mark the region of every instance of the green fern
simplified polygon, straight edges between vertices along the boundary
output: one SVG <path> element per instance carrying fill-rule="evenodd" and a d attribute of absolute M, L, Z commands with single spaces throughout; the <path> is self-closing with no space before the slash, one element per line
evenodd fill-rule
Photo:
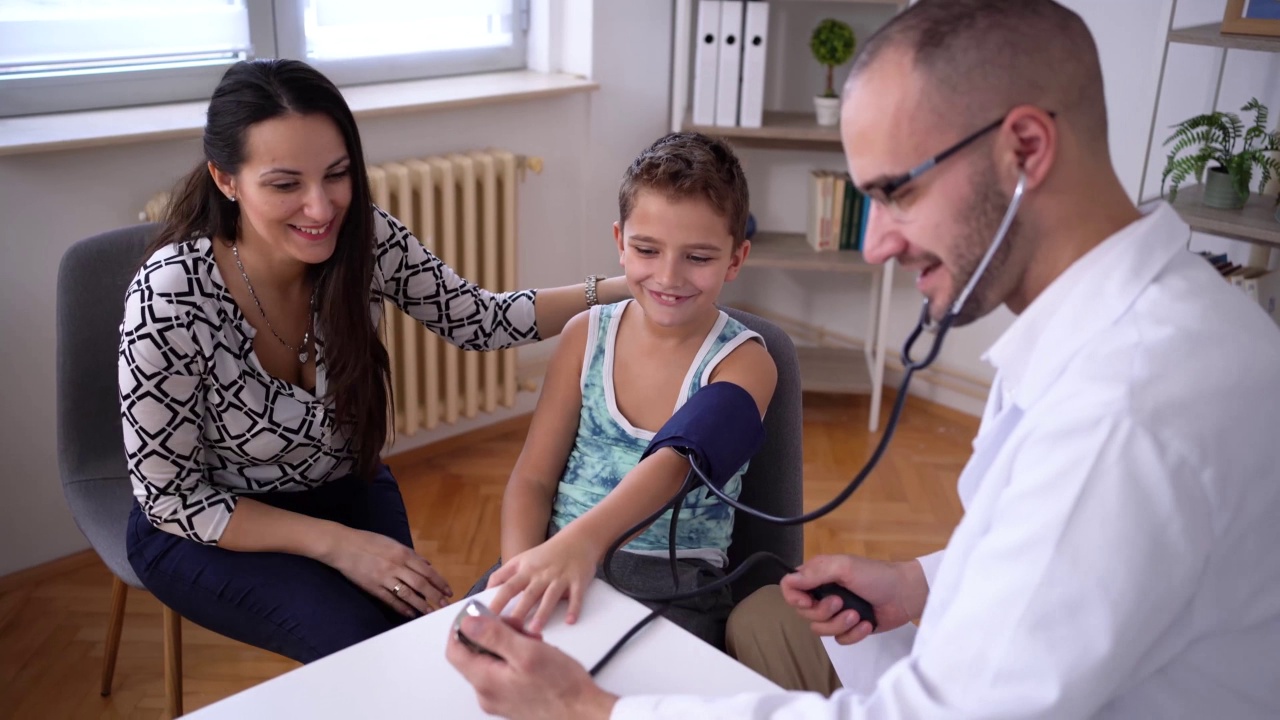
<path fill-rule="evenodd" d="M 1280 133 L 1268 132 L 1269 113 L 1267 107 L 1253 97 L 1240 111 L 1253 113 L 1253 120 L 1247 128 L 1236 113 L 1218 111 L 1194 116 L 1174 126 L 1175 130 L 1164 143 L 1165 147 L 1172 144 L 1161 179 L 1162 196 L 1167 186 L 1170 201 L 1176 200 L 1178 188 L 1189 177 L 1195 176 L 1197 183 L 1203 182 L 1204 172 L 1210 163 L 1228 173 L 1234 189 L 1240 197 L 1247 198 L 1256 166 L 1259 171 L 1258 193 L 1262 191 L 1273 176 L 1280 176 L 1280 161 L 1266 153 L 1280 151 Z"/>

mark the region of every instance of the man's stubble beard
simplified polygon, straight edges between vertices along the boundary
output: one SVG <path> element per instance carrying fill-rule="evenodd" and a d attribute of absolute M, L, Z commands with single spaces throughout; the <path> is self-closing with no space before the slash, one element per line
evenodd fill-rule
<path fill-rule="evenodd" d="M 955 302 L 973 275 L 990 245 L 1008 209 L 1011 198 L 1004 195 L 999 186 L 997 174 L 993 163 L 988 162 L 973 173 L 971 181 L 974 192 L 960 223 L 962 235 L 956 250 L 956 265 L 960 270 L 955 276 L 955 296 L 951 298 L 947 310 Z M 1009 288 L 1003 287 L 1009 282 L 1003 276 L 1015 247 L 1019 244 L 1021 226 L 1016 215 L 1001 245 L 996 251 L 976 286 L 954 319 L 953 326 L 966 325 L 988 314 L 1001 304 Z"/>

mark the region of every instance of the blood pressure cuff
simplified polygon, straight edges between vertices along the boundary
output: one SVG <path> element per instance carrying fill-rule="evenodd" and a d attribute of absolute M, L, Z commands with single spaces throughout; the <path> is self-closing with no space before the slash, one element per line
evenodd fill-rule
<path fill-rule="evenodd" d="M 764 438 L 764 427 L 754 398 L 741 386 L 728 382 L 716 382 L 704 386 L 685 402 L 657 433 L 642 455 L 642 459 L 665 446 L 680 450 L 696 464 L 717 488 L 722 489 L 739 469 L 759 450 Z"/>

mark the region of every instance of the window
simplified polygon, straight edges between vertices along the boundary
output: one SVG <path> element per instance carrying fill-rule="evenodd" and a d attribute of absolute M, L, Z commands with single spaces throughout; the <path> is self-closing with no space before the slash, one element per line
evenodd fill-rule
<path fill-rule="evenodd" d="M 519 68 L 525 65 L 524 27 L 513 11 L 513 0 L 284 0 L 276 0 L 277 18 L 292 18 L 279 24 L 292 32 L 278 34 L 281 56 L 304 58 L 340 85 Z"/>
<path fill-rule="evenodd" d="M 527 0 L 181 0 L 0 0 L 0 116 L 7 116 L 206 99 L 227 67 L 238 60 L 256 57 L 291 57 L 306 60 L 340 85 L 344 85 L 524 68 Z"/>

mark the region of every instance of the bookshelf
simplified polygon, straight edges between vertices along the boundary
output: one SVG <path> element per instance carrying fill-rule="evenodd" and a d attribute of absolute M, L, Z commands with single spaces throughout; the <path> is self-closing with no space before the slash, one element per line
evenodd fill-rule
<path fill-rule="evenodd" d="M 858 251 L 813 251 L 802 232 L 785 232 L 804 228 L 804 208 L 798 207 L 791 227 L 771 227 L 754 235 L 745 269 L 755 283 L 767 281 L 765 272 L 833 273 L 847 279 L 850 292 L 866 292 L 867 302 L 865 336 L 855 339 L 861 347 L 833 346 L 823 339 L 825 331 L 804 338 L 815 345 L 797 345 L 802 388 L 809 392 L 870 394 L 868 426 L 873 433 L 878 429 L 887 353 L 887 328 L 894 264 L 869 265 Z M 693 124 L 689 96 L 692 85 L 692 43 L 697 13 L 697 0 L 675 0 L 670 130 L 694 131 L 723 138 L 736 147 L 781 151 L 838 153 L 830 164 L 844 166 L 839 126 L 818 126 L 811 106 L 800 112 L 795 106 L 770 109 L 768 95 L 761 128 Z M 883 14 L 875 8 L 901 10 L 909 0 L 770 0 L 770 46 L 767 62 L 772 65 L 782 62 L 775 30 L 794 18 L 812 16 L 813 5 L 822 8 L 821 16 L 863 6 L 876 17 Z M 773 321 L 799 340 L 806 333 L 788 325 L 802 321 L 777 315 Z M 806 46 L 803 53 L 810 64 L 803 72 L 814 71 Z M 761 191 L 753 187 L 753 196 Z"/>
<path fill-rule="evenodd" d="M 831 251 L 815 252 L 809 245 L 804 235 L 800 233 L 761 232 L 752 237 L 750 253 L 747 262 L 748 267 L 767 267 L 794 270 L 802 270 L 864 274 L 880 274 L 882 266 L 869 264 L 863 260 L 860 251 Z"/>
<path fill-rule="evenodd" d="M 1275 215 L 1275 198 L 1252 194 L 1243 208 L 1236 210 L 1210 208 L 1202 203 L 1203 188 L 1197 185 L 1181 188 L 1173 205 L 1181 217 L 1196 231 L 1270 247 L 1280 247 L 1280 224 Z M 1211 109 L 1217 110 L 1228 51 L 1234 50 L 1280 53 L 1280 38 L 1261 36 L 1222 33 L 1219 22 L 1179 28 L 1172 27 L 1177 11 L 1178 0 L 1173 0 L 1158 77 L 1156 95 L 1151 117 L 1146 151 L 1138 191 L 1140 196 L 1145 190 L 1150 167 L 1157 120 L 1171 45 L 1207 46 L 1221 49 Z"/>
<path fill-rule="evenodd" d="M 884 267 L 867 263 L 859 252 L 846 250 L 815 252 L 802 233 L 761 232 L 752 238 L 746 269 L 763 268 L 862 275 L 871 277 L 872 306 L 867 319 L 867 337 L 875 336 L 878 327 L 883 327 L 879 313 L 882 308 L 887 311 L 887 295 L 881 297 L 882 284 L 889 275 Z M 860 348 L 817 346 L 797 346 L 797 353 L 803 389 L 814 392 L 845 394 L 875 394 L 878 381 L 875 373 L 878 363 L 883 374 L 883 359 L 877 359 L 874 344 Z M 745 306 L 748 311 L 763 314 L 758 310 Z M 872 420 L 872 432 L 877 428 Z"/>
<path fill-rule="evenodd" d="M 757 128 L 733 126 L 702 125 L 693 123 L 688 114 L 684 116 L 681 129 L 727 138 L 736 145 L 778 149 L 822 150 L 838 151 L 842 150 L 839 128 L 818 125 L 814 113 L 770 111 L 765 111 L 762 127 Z"/>
<path fill-rule="evenodd" d="M 1218 23 L 1209 24 L 1170 30 L 1168 37 L 1169 42 L 1179 44 L 1199 45 L 1227 49 L 1235 49 L 1265 52 L 1280 52 L 1280 38 L 1222 33 Z"/>
<path fill-rule="evenodd" d="M 1277 208 L 1275 198 L 1252 193 L 1245 206 L 1237 210 L 1225 210 L 1208 207 L 1202 203 L 1203 188 L 1200 184 L 1179 189 L 1176 200 L 1172 205 L 1193 230 L 1272 247 L 1280 247 L 1280 223 L 1275 216 Z"/>
<path fill-rule="evenodd" d="M 864 359 L 862 351 L 838 347 L 808 346 L 798 346 L 797 353 L 804 389 L 814 392 L 838 394 L 869 394 L 874 388 L 870 362 L 858 362 Z"/>

